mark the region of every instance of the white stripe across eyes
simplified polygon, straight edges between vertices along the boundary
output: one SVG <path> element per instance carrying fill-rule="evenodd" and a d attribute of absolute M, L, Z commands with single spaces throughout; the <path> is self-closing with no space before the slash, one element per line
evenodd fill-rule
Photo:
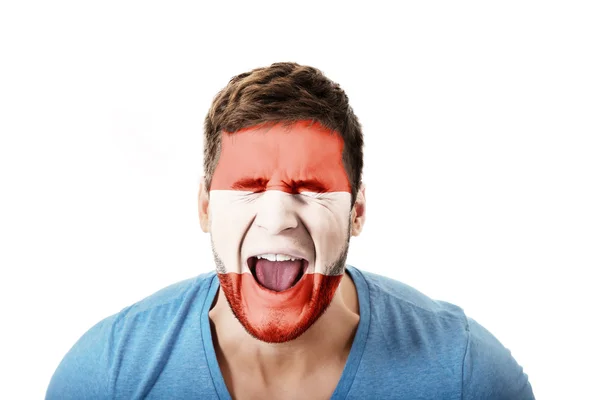
<path fill-rule="evenodd" d="M 316 246 L 321 248 L 314 271 L 326 273 L 326 267 L 333 262 L 338 255 L 336 251 L 329 251 L 323 240 L 330 241 L 332 236 L 337 234 L 330 229 L 342 229 L 345 235 L 347 231 L 345 227 L 348 222 L 351 202 L 351 194 L 345 191 L 320 193 L 312 192 L 307 192 L 303 194 L 291 194 L 276 190 L 269 190 L 256 194 L 251 191 L 223 190 L 211 190 L 209 198 L 209 208 L 211 223 L 211 233 L 216 251 L 219 255 L 227 272 L 241 273 L 248 270 L 244 263 L 240 263 L 238 249 L 242 241 L 250 248 L 260 248 L 264 243 L 255 243 L 265 236 L 250 235 L 251 240 L 247 238 L 248 229 L 252 229 L 256 232 L 256 226 L 252 227 L 254 219 L 274 217 L 264 213 L 290 213 L 303 222 L 310 231 L 312 239 L 318 242 Z"/>

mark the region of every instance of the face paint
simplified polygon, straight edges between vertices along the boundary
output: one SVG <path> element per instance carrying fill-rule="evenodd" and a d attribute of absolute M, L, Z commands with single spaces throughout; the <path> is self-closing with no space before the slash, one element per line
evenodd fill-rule
<path fill-rule="evenodd" d="M 343 140 L 339 135 L 317 124 L 298 122 L 289 127 L 280 124 L 270 127 L 252 127 L 233 133 L 223 133 L 220 158 L 214 173 L 210 190 L 209 212 L 213 247 L 220 283 L 234 314 L 247 331 L 255 337 L 266 342 L 282 342 L 292 340 L 306 331 L 323 313 L 331 302 L 343 275 L 349 240 L 351 195 L 349 182 L 342 162 Z"/>

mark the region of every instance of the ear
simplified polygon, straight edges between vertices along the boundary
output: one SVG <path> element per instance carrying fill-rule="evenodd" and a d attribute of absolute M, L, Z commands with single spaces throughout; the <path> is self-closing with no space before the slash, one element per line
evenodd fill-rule
<path fill-rule="evenodd" d="M 363 228 L 365 222 L 366 216 L 366 205 L 365 186 L 362 182 L 357 195 L 356 200 L 351 213 L 351 232 L 352 236 L 358 236 L 361 232 Z"/>
<path fill-rule="evenodd" d="M 199 189 L 198 198 L 198 209 L 200 224 L 202 231 L 206 233 L 210 232 L 209 215 L 209 193 L 206 187 L 205 183 L 205 179 L 206 178 L 202 177 Z"/>

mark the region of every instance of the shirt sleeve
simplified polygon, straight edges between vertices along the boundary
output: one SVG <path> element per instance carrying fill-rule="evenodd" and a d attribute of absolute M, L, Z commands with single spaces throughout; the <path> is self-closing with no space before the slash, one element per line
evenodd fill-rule
<path fill-rule="evenodd" d="M 468 318 L 468 340 L 463 367 L 463 400 L 535 400 L 527 375 L 512 356 L 510 351 L 506 348 L 488 331 L 474 320 Z"/>
<path fill-rule="evenodd" d="M 112 338 L 113 318 L 111 317 L 100 322 L 86 332 L 75 344 L 64 357 L 52 377 L 46 392 L 46 400 L 92 399 L 97 400 L 112 398 L 109 386 L 109 381 L 111 362 L 110 352 L 111 348 L 110 342 Z"/>

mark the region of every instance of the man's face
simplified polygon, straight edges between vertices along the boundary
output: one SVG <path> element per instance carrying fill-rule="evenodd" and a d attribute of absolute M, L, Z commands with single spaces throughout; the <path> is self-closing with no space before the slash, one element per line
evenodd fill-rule
<path fill-rule="evenodd" d="M 209 207 L 209 221 L 214 254 L 221 286 L 236 317 L 251 335 L 266 342 L 282 342 L 294 339 L 306 331 L 323 313 L 329 305 L 343 276 L 350 234 L 351 189 L 342 161 L 343 141 L 341 137 L 317 124 L 311 126 L 304 121 L 287 128 L 279 124 L 270 128 L 258 127 L 246 129 L 232 134 L 223 132 L 220 158 L 212 179 Z"/>

